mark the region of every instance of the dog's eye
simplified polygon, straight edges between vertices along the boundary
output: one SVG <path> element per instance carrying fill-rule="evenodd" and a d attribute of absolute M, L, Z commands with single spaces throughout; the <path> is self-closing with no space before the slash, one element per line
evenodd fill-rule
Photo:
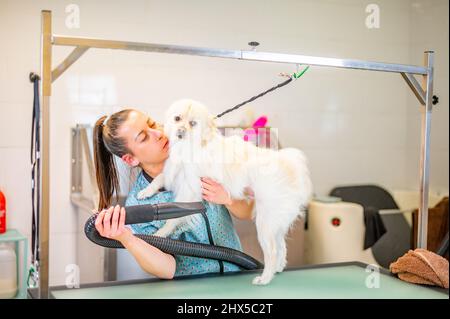
<path fill-rule="evenodd" d="M 192 121 L 189 122 L 190 126 L 193 127 L 197 124 L 197 122 L 192 120 Z"/>
<path fill-rule="evenodd" d="M 176 122 L 180 121 L 181 119 L 181 117 L 179 116 L 175 116 L 174 119 Z"/>

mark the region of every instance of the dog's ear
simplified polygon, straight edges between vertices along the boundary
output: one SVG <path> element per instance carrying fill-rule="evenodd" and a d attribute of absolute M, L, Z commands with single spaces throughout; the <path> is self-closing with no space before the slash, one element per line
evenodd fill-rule
<path fill-rule="evenodd" d="M 211 130 L 215 130 L 216 129 L 215 118 L 214 116 L 210 115 L 208 115 L 208 125 Z"/>
<path fill-rule="evenodd" d="M 201 143 L 202 147 L 206 145 L 211 139 L 213 136 L 216 129 L 215 119 L 213 116 L 209 115 L 208 114 L 208 118 L 206 122 L 206 126 L 204 130 L 202 135 L 202 139 Z"/>

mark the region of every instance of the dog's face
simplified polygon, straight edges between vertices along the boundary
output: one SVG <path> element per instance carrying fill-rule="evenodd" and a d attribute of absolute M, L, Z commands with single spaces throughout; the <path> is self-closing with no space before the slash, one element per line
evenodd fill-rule
<path fill-rule="evenodd" d="M 168 108 L 166 115 L 166 119 L 164 127 L 165 132 L 172 144 L 183 141 L 199 141 L 203 146 L 210 139 L 212 132 L 215 127 L 213 119 L 204 105 L 196 101 L 188 99 L 184 99 L 175 102 Z"/>

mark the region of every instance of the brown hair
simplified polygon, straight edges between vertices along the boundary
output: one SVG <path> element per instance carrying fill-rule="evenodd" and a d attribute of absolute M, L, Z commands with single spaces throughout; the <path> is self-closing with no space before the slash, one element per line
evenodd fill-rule
<path fill-rule="evenodd" d="M 119 193 L 119 182 L 117 170 L 114 160 L 114 155 L 121 157 L 129 152 L 125 141 L 118 136 L 118 131 L 121 126 L 127 119 L 132 109 L 126 109 L 112 114 L 108 119 L 104 115 L 96 121 L 93 132 L 93 141 L 94 159 L 97 185 L 99 190 L 99 196 L 98 211 L 107 208 L 111 203 L 111 198 L 115 195 L 117 201 Z"/>

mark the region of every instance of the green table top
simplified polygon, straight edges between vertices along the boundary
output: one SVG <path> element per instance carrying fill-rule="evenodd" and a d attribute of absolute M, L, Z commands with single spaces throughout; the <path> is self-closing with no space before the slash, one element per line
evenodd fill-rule
<path fill-rule="evenodd" d="M 4 242 L 19 241 L 24 240 L 27 238 L 21 234 L 18 230 L 14 229 L 9 229 L 4 233 L 0 234 L 0 242 Z"/>
<path fill-rule="evenodd" d="M 68 289 L 64 287 L 51 288 L 51 294 L 53 298 L 63 298 L 67 299 L 110 298 L 191 299 L 213 299 L 236 298 L 259 299 L 302 298 L 313 299 L 317 298 L 330 299 L 391 299 L 409 298 L 420 299 L 424 298 L 439 299 L 449 299 L 448 290 L 440 289 L 434 289 L 424 286 L 411 284 L 400 280 L 384 270 L 379 273 L 379 281 L 374 277 L 374 273 L 365 270 L 367 265 L 360 263 L 342 263 L 287 270 L 277 275 L 268 286 L 256 286 L 251 283 L 257 272 L 252 271 L 221 275 L 207 275 L 193 276 L 171 280 L 163 280 L 155 279 L 124 282 L 117 282 L 87 285 L 77 289 Z M 379 288 L 368 288 L 366 282 L 373 286 L 379 284 Z"/>

